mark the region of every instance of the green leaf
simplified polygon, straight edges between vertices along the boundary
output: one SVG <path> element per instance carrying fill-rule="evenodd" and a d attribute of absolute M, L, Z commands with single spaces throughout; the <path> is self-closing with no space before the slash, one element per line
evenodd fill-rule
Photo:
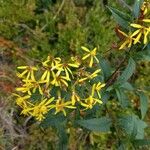
<path fill-rule="evenodd" d="M 124 90 L 120 88 L 116 88 L 118 89 L 115 89 L 117 96 L 118 99 L 120 103 L 123 108 L 128 106 L 129 104 L 128 98 L 124 92 Z"/>
<path fill-rule="evenodd" d="M 148 109 L 148 98 L 143 92 L 139 92 L 138 94 L 140 97 L 140 107 L 142 119 L 144 118 Z"/>
<path fill-rule="evenodd" d="M 57 149 L 61 150 L 65 150 L 67 149 L 68 137 L 68 136 L 65 129 L 66 124 L 67 120 L 62 114 L 52 115 L 54 114 L 49 113 L 48 114 L 45 119 L 41 122 L 40 126 L 44 128 L 47 128 L 51 126 L 52 127 L 56 129 L 57 129 L 57 133 L 59 138 L 59 142 L 57 146 L 55 147 L 59 147 Z"/>
<path fill-rule="evenodd" d="M 114 8 L 110 7 L 107 8 L 111 11 L 111 12 L 113 16 L 119 25 L 128 30 L 129 30 L 129 23 L 130 19 L 129 16 L 122 12 Z"/>
<path fill-rule="evenodd" d="M 150 61 L 150 56 L 144 55 L 142 56 L 143 60 L 148 61 Z"/>
<path fill-rule="evenodd" d="M 136 53 L 134 56 L 135 59 L 138 60 L 150 61 L 150 50 L 146 49 L 146 50 L 141 51 Z M 148 48 L 150 49 L 150 47 Z"/>
<path fill-rule="evenodd" d="M 133 8 L 133 13 L 136 19 L 137 18 L 138 18 L 140 14 L 140 9 L 143 2 L 143 0 L 135 0 L 135 2 Z"/>
<path fill-rule="evenodd" d="M 123 83 L 119 86 L 122 88 L 126 90 L 132 91 L 133 90 L 134 90 L 133 86 L 128 82 L 124 82 L 126 83 Z"/>
<path fill-rule="evenodd" d="M 121 75 L 120 77 L 119 75 L 119 79 L 118 77 L 117 82 L 122 82 L 120 83 L 125 82 L 131 77 L 135 70 L 136 65 L 134 60 L 131 58 L 130 58 L 128 62 L 128 64 L 126 68 Z"/>
<path fill-rule="evenodd" d="M 61 125 L 63 126 L 61 126 L 58 128 L 57 128 L 59 139 L 58 149 L 61 150 L 67 150 L 68 140 L 68 136 L 66 132 L 65 126 Z"/>
<path fill-rule="evenodd" d="M 104 59 L 100 59 L 99 62 L 100 67 L 102 70 L 103 75 L 106 81 L 107 79 L 107 78 L 111 76 L 111 68 L 109 63 L 107 63 L 109 62 Z"/>
<path fill-rule="evenodd" d="M 119 124 L 122 129 L 125 130 L 126 133 L 132 137 L 133 137 L 134 134 L 135 138 L 136 139 L 143 139 L 144 137 L 144 130 L 147 126 L 147 124 L 143 121 L 139 119 L 136 115 L 131 115 L 127 116 L 124 116 L 119 119 Z"/>
<path fill-rule="evenodd" d="M 57 149 L 62 150 L 66 150 L 67 148 L 68 140 L 68 136 L 66 132 L 65 126 L 66 126 L 67 119 L 61 114 L 54 115 L 49 112 L 46 117 L 41 123 L 40 126 L 43 128 L 47 128 L 51 126 L 52 127 L 56 129 L 57 129 L 57 133 L 59 138 L 59 142 L 57 146 L 56 145 Z"/>
<path fill-rule="evenodd" d="M 108 91 L 102 90 L 101 93 L 101 97 L 104 105 L 105 104 L 108 102 L 108 101 L 110 97 L 110 93 Z"/>
<path fill-rule="evenodd" d="M 118 15 L 125 20 L 130 21 L 131 18 L 130 17 L 128 14 L 121 11 L 117 9 L 112 7 L 108 7 L 110 10 L 111 8 L 111 12 L 112 11 Z"/>
<path fill-rule="evenodd" d="M 121 140 L 121 142 L 118 148 L 116 149 L 119 150 L 126 150 L 126 146 Z"/>
<path fill-rule="evenodd" d="M 61 125 L 66 123 L 66 119 L 62 114 L 60 115 L 61 114 L 56 115 L 49 113 L 48 114 L 44 120 L 42 121 L 40 125 L 44 128 L 46 128 L 50 126 L 57 128 L 57 127 L 61 126 Z"/>
<path fill-rule="evenodd" d="M 100 118 L 96 118 L 85 120 L 79 120 L 78 119 L 77 124 L 81 125 L 81 126 L 93 131 L 103 132 L 107 132 L 110 131 L 111 121 L 111 119 L 107 117 L 102 117 Z"/>
<path fill-rule="evenodd" d="M 136 55 L 136 59 L 140 60 L 149 61 L 150 61 L 150 56 L 142 53 L 140 53 Z"/>
<path fill-rule="evenodd" d="M 133 143 L 135 146 L 143 146 L 150 145 L 150 139 L 137 139 L 139 140 L 134 140 Z"/>

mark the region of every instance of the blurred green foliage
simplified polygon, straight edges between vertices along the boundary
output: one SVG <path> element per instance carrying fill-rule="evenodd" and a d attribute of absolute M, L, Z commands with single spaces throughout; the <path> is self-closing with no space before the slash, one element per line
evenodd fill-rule
<path fill-rule="evenodd" d="M 112 18 L 101 2 L 99 0 L 91 1 L 75 1 L 71 0 L 55 1 L 50 0 L 40 1 L 31 0 L 25 1 L 26 0 L 20 1 L 16 0 L 12 1 L 1 1 L 0 10 L 0 19 L 1 17 L 0 32 L 1 36 L 11 40 L 18 44 L 21 48 L 26 48 L 30 56 L 40 58 L 46 56 L 49 52 L 58 55 L 63 55 L 67 56 L 68 53 L 74 54 L 79 50 L 81 46 L 87 43 L 93 47 L 96 46 L 99 48 L 99 51 L 104 52 L 110 48 L 110 44 L 114 41 L 113 23 Z"/>

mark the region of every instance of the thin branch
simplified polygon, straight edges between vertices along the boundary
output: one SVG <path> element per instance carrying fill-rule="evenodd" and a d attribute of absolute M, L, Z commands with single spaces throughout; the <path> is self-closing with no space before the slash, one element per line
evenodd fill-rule
<path fill-rule="evenodd" d="M 35 31 L 30 28 L 30 27 L 25 24 L 19 23 L 17 23 L 13 25 L 18 26 L 19 26 L 23 28 L 28 30 L 29 31 L 34 35 L 37 35 Z"/>
<path fill-rule="evenodd" d="M 118 73 L 123 64 L 126 60 L 126 56 L 120 63 L 114 72 L 106 82 L 106 88 L 107 88 L 115 82 L 117 77 L 118 77 Z"/>
<path fill-rule="evenodd" d="M 65 0 L 63 0 L 58 10 L 53 18 L 54 21 L 62 9 L 65 3 Z"/>
<path fill-rule="evenodd" d="M 53 18 L 53 20 L 55 20 L 61 11 L 65 3 L 65 0 L 63 0 L 58 10 Z M 42 32 L 48 25 L 48 23 L 46 23 L 41 29 Z"/>

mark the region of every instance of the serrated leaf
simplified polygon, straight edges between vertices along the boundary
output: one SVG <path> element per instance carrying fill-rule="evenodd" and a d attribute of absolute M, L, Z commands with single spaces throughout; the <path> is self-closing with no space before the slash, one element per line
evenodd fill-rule
<path fill-rule="evenodd" d="M 96 118 L 85 120 L 79 120 L 78 119 L 77 124 L 81 125 L 81 126 L 93 131 L 103 132 L 107 132 L 110 131 L 111 121 L 111 119 L 107 117 L 102 117 L 100 118 Z"/>
<path fill-rule="evenodd" d="M 135 0 L 135 2 L 133 8 L 133 13 L 136 19 L 137 18 L 138 18 L 140 13 L 140 9 L 143 2 L 143 0 Z"/>
<path fill-rule="evenodd" d="M 123 89 L 120 88 L 118 89 L 119 88 L 115 89 L 117 96 L 118 99 L 120 103 L 123 108 L 128 106 L 129 104 L 128 98 L 127 98 L 126 94 L 125 94 Z"/>
<path fill-rule="evenodd" d="M 144 118 L 148 109 L 148 98 L 143 92 L 139 92 L 138 94 L 140 97 L 140 107 L 142 119 Z"/>
<path fill-rule="evenodd" d="M 118 77 L 117 82 L 125 82 L 131 77 L 135 70 L 136 65 L 134 60 L 131 58 L 130 58 L 128 62 L 128 64 L 126 68 L 121 75 L 120 77 L 119 75 L 119 79 Z"/>
<path fill-rule="evenodd" d="M 111 12 L 113 16 L 119 25 L 122 26 L 122 27 L 127 29 L 128 31 L 129 27 L 129 20 L 130 20 L 129 16 L 128 16 L 124 13 L 114 8 L 110 7 L 107 8 L 111 11 Z"/>
<path fill-rule="evenodd" d="M 135 139 L 143 139 L 144 137 L 144 130 L 147 126 L 147 124 L 143 121 L 139 119 L 136 115 L 128 115 L 130 116 L 125 116 L 120 118 L 119 120 L 119 124 L 122 129 L 126 131 L 125 132 L 129 135 L 133 137 L 133 135 L 135 135 Z"/>

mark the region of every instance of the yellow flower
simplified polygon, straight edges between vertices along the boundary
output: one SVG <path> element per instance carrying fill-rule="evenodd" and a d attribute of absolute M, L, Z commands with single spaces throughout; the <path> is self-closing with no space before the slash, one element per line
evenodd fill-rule
<path fill-rule="evenodd" d="M 105 85 L 103 82 L 103 85 L 100 81 L 99 83 L 95 84 L 95 89 L 99 98 L 101 98 L 101 96 L 99 92 Z"/>
<path fill-rule="evenodd" d="M 76 105 L 74 104 L 78 101 L 79 103 L 80 99 L 80 98 L 77 93 L 73 90 L 72 93 L 71 99 L 72 105 Z"/>
<path fill-rule="evenodd" d="M 17 68 L 17 69 L 24 70 L 22 73 L 17 73 L 17 75 L 19 78 L 23 78 L 30 79 L 30 77 L 33 81 L 35 79 L 34 72 L 35 71 L 39 70 L 36 68 L 38 67 L 30 66 L 20 66 L 18 67 Z"/>
<path fill-rule="evenodd" d="M 72 63 L 68 63 L 68 66 L 75 67 L 73 68 L 78 68 L 80 64 L 78 62 L 74 62 Z"/>
<path fill-rule="evenodd" d="M 45 71 L 41 77 L 41 80 L 45 80 L 46 82 L 46 86 L 48 87 L 50 83 L 50 77 L 51 71 L 48 69 L 46 70 Z"/>
<path fill-rule="evenodd" d="M 56 74 L 53 72 L 52 73 L 53 77 L 53 81 L 50 83 L 53 85 L 62 87 L 64 84 L 67 88 L 68 86 L 67 80 L 68 81 L 70 81 L 70 78 L 68 78 L 65 76 L 60 75 L 60 74 L 59 70 Z"/>
<path fill-rule="evenodd" d="M 92 73 L 92 74 L 87 77 L 90 79 L 92 79 L 98 76 L 98 73 L 101 72 L 101 69 L 97 69 L 97 70 Z"/>
<path fill-rule="evenodd" d="M 26 93 L 26 92 L 30 95 L 31 95 L 31 91 L 29 90 L 33 87 L 27 86 L 29 87 L 25 86 L 22 86 L 24 87 L 20 87 L 16 88 L 16 91 L 24 93 Z"/>
<path fill-rule="evenodd" d="M 23 108 L 21 112 L 21 114 L 28 116 L 31 115 L 32 116 L 33 107 L 34 105 L 30 103 L 26 106 L 24 107 Z"/>
<path fill-rule="evenodd" d="M 58 64 L 58 68 L 61 61 L 61 58 L 57 57 L 55 58 L 53 58 L 51 62 L 51 66 L 54 67 L 52 66 L 57 66 Z"/>
<path fill-rule="evenodd" d="M 148 40 L 148 35 L 150 32 L 150 28 L 148 27 L 143 26 L 139 24 L 132 24 L 130 25 L 138 30 L 134 31 L 135 32 L 131 35 L 132 37 L 136 36 L 134 42 L 135 45 L 137 42 L 140 42 L 140 40 L 143 34 L 144 38 L 144 39 L 143 43 L 146 44 L 147 44 Z"/>
<path fill-rule="evenodd" d="M 69 74 L 71 74 L 73 78 L 73 74 L 70 68 L 69 67 L 69 66 L 76 67 L 78 66 L 71 64 L 63 63 L 62 65 L 61 63 L 59 67 L 63 68 L 61 69 L 64 70 L 66 77 L 66 79 L 70 80 L 70 78 Z"/>
<path fill-rule="evenodd" d="M 77 108 L 71 105 L 73 103 L 70 101 L 64 102 L 64 101 L 60 96 L 57 100 L 55 105 L 51 105 L 51 108 L 55 108 L 56 112 L 55 110 L 55 114 L 60 113 L 58 112 L 63 112 L 64 116 L 66 116 L 66 112 L 65 108 L 73 109 Z"/>
<path fill-rule="evenodd" d="M 94 98 L 95 88 L 96 84 L 95 83 L 92 87 L 92 91 L 90 96 L 88 98 L 84 99 L 84 102 L 81 102 L 81 104 L 84 108 L 85 106 L 85 109 L 92 109 L 95 104 L 97 103 L 102 104 L 102 101 L 96 98 Z"/>
<path fill-rule="evenodd" d="M 146 2 L 144 2 L 141 8 L 142 11 L 145 16 L 148 12 L 149 8 L 150 5 L 148 1 Z"/>
<path fill-rule="evenodd" d="M 56 58 L 52 56 L 48 56 L 46 61 L 42 62 L 43 66 L 46 70 L 53 71 L 56 69 L 57 70 L 62 70 L 62 68 L 60 67 L 61 65 L 60 61 L 61 63 L 61 58 L 57 57 Z"/>
<path fill-rule="evenodd" d="M 81 61 L 77 56 L 75 57 L 71 57 L 71 61 L 73 61 L 73 63 L 77 65 L 79 67 L 81 65 Z"/>
<path fill-rule="evenodd" d="M 31 92 L 35 93 L 36 91 L 37 88 L 39 92 L 42 96 L 43 94 L 43 90 L 41 86 L 42 84 L 46 83 L 46 80 L 38 80 L 40 81 L 32 80 L 28 80 L 25 85 L 27 88 L 28 86 L 32 88 L 34 90 Z"/>
<path fill-rule="evenodd" d="M 90 60 L 89 67 L 92 67 L 94 59 L 97 61 L 98 64 L 99 61 L 96 56 L 96 54 L 97 48 L 95 48 L 91 51 L 87 48 L 83 46 L 81 48 L 86 52 L 88 53 L 81 59 L 84 60 L 90 57 Z"/>
<path fill-rule="evenodd" d="M 52 63 L 51 67 L 51 71 L 57 70 L 57 71 L 61 73 L 64 69 L 63 70 L 62 63 L 58 62 L 54 63 Z"/>
<path fill-rule="evenodd" d="M 131 35 L 127 35 L 127 34 L 120 30 L 117 31 L 119 32 L 125 37 L 124 41 L 120 47 L 119 46 L 119 50 L 122 49 L 124 49 L 127 44 L 128 49 L 129 48 L 130 48 L 132 44 L 134 39 Z"/>
<path fill-rule="evenodd" d="M 46 61 L 42 63 L 44 68 L 48 71 L 49 71 L 49 75 L 50 73 L 50 71 L 58 70 L 59 72 L 63 71 L 62 67 L 61 66 L 63 65 L 59 62 L 61 62 L 61 58 L 57 57 L 56 58 L 52 56 L 48 56 Z M 47 75 L 44 75 L 48 73 L 46 72 L 45 74 L 45 71 L 42 78 L 43 78 Z"/>
<path fill-rule="evenodd" d="M 56 58 L 48 56 L 48 57 L 46 61 L 42 63 L 45 70 L 42 76 L 41 75 L 41 80 L 46 80 L 46 86 L 48 87 L 50 83 L 50 80 L 52 71 L 57 70 L 61 73 L 63 70 L 61 62 L 60 64 L 61 60 L 59 57 L 56 57 Z"/>
<path fill-rule="evenodd" d="M 104 87 L 105 87 L 105 83 L 98 82 L 95 87 L 96 90 L 99 91 Z"/>
<path fill-rule="evenodd" d="M 150 19 L 143 19 L 142 21 L 146 23 L 150 23 Z"/>
<path fill-rule="evenodd" d="M 97 69 L 97 70 L 92 73 L 93 74 L 88 74 L 87 77 L 82 78 L 77 81 L 80 83 L 88 79 L 92 79 L 96 77 L 97 75 L 98 77 L 98 73 L 101 72 L 101 69 Z"/>
<path fill-rule="evenodd" d="M 30 95 L 22 96 L 21 96 L 17 94 L 13 93 L 14 96 L 17 96 L 16 103 L 18 106 L 22 107 L 22 108 L 27 106 L 27 102 L 28 100 L 31 96 Z"/>
<path fill-rule="evenodd" d="M 57 64 L 61 62 L 61 58 L 57 57 L 56 58 L 52 56 L 49 55 L 47 58 L 47 60 L 43 62 L 42 63 L 44 67 L 48 67 L 55 66 L 55 64 Z"/>
<path fill-rule="evenodd" d="M 76 63 L 64 63 L 62 66 L 63 70 L 64 69 L 66 76 L 66 78 L 70 79 L 69 74 L 69 72 L 72 76 L 73 78 L 73 74 L 70 68 L 69 67 L 69 66 L 74 68 L 78 68 L 80 66 Z"/>
<path fill-rule="evenodd" d="M 53 103 L 54 97 L 53 97 L 48 100 L 45 98 L 43 101 L 42 99 L 40 103 L 35 105 L 32 109 L 33 110 L 32 115 L 33 116 L 39 121 L 41 121 L 46 118 L 45 117 L 44 115 L 48 113 L 48 111 L 52 109 L 51 106 L 52 101 Z"/>
<path fill-rule="evenodd" d="M 22 85 L 24 86 L 16 88 L 16 92 L 17 91 L 24 93 L 28 92 L 29 95 L 31 95 L 31 89 L 34 94 L 36 91 L 36 89 L 38 89 L 40 94 L 43 95 L 43 91 L 41 87 L 41 83 L 42 84 L 47 82 L 43 80 L 42 82 L 42 80 L 38 81 L 34 80 L 36 79 L 32 80 L 29 80 L 23 79 L 23 83 L 24 82 L 26 83 Z"/>

